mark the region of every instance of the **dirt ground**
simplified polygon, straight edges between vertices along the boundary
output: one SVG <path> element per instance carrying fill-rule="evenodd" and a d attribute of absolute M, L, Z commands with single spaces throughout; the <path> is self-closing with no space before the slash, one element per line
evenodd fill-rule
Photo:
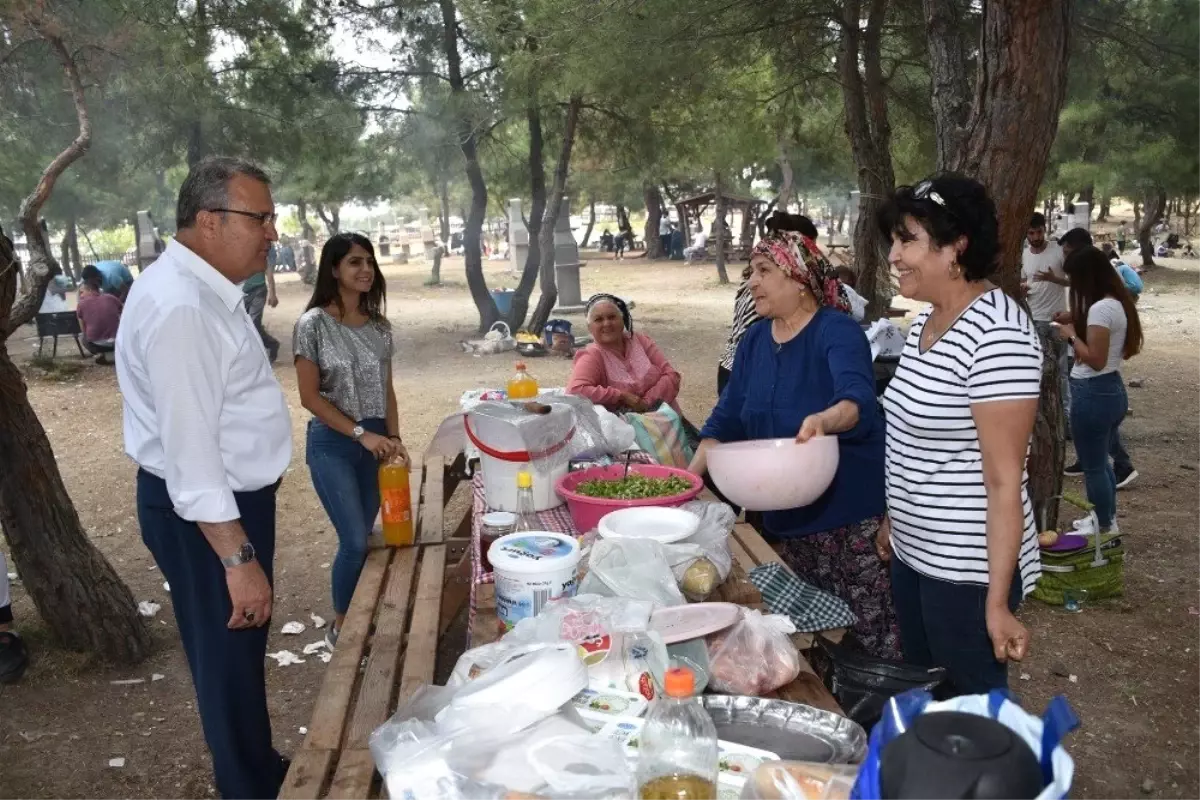
<path fill-rule="evenodd" d="M 1066 694 L 1084 722 L 1068 743 L 1077 765 L 1075 797 L 1200 797 L 1198 766 L 1198 493 L 1198 261 L 1179 260 L 1148 273 L 1141 308 L 1146 331 L 1147 350 L 1127 365 L 1124 377 L 1145 382 L 1130 392 L 1132 414 L 1123 431 L 1142 479 L 1118 498 L 1128 551 L 1125 596 L 1072 615 L 1031 602 L 1021 614 L 1035 636 L 1032 656 L 1012 673 L 1012 684 L 1029 709 L 1040 710 L 1053 694 Z M 164 604 L 153 624 L 158 648 L 152 659 L 134 668 L 114 669 L 54 647 L 19 582 L 14 587 L 16 617 L 33 650 L 33 663 L 21 684 L 0 688 L 0 797 L 200 797 L 213 795 L 209 762 L 194 709 L 193 693 L 163 582 L 139 536 L 134 503 L 134 468 L 122 451 L 120 399 L 114 371 L 88 361 L 77 372 L 29 370 L 30 396 L 52 442 L 68 489 L 89 534 L 131 587 L 135 598 Z M 461 259 L 450 259 L 442 271 L 455 279 L 440 288 L 426 288 L 424 263 L 385 267 L 396 340 L 395 374 L 405 437 L 411 449 L 420 451 L 465 389 L 501 385 L 512 371 L 512 356 L 465 356 L 457 342 L 472 335 L 477 317 L 462 279 Z M 635 326 L 653 336 L 684 377 L 681 404 L 690 418 L 702 421 L 714 401 L 716 366 L 728 329 L 734 286 L 718 286 L 712 265 L 608 261 L 591 252 L 583 274 L 584 293 L 614 290 L 636 301 Z M 319 638 L 310 627 L 302 636 L 283 636 L 278 628 L 289 619 L 309 623 L 310 611 L 330 618 L 329 571 L 335 548 L 335 535 L 314 493 L 303 461 L 304 423 L 289 352 L 291 329 L 309 295 L 294 275 L 279 277 L 280 306 L 267 312 L 267 327 L 285 343 L 276 372 L 290 401 L 295 452 L 279 496 L 276 607 L 270 649 L 294 649 Z M 286 753 L 300 745 L 324 667 L 312 656 L 305 663 L 281 668 L 268 661 L 268 684 L 277 746 Z M 564 385 L 569 363 L 548 357 L 530 364 L 543 386 Z M 486 264 L 490 286 L 516 285 L 502 262 Z M 9 345 L 21 361 L 31 353 L 31 343 L 17 335 Z M 58 363 L 79 361 L 64 348 Z M 141 678 L 134 686 L 113 682 Z"/>

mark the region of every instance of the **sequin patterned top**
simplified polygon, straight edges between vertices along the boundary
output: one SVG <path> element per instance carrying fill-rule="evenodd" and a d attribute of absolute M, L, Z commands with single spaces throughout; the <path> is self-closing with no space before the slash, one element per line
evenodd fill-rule
<path fill-rule="evenodd" d="M 385 324 L 369 322 L 359 327 L 345 326 L 322 308 L 307 310 L 297 321 L 293 336 L 293 352 L 295 357 L 303 357 L 318 365 L 320 374 L 320 394 L 355 422 L 371 418 L 386 418 L 387 382 L 393 349 L 392 330 Z"/>

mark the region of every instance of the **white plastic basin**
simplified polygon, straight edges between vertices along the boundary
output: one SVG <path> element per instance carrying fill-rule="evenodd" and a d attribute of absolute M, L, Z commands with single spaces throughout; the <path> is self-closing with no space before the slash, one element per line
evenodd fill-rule
<path fill-rule="evenodd" d="M 753 440 L 718 444 L 709 450 L 707 456 L 708 471 L 719 490 L 733 503 L 751 511 L 779 511 L 805 506 L 817 500 L 831 484 L 839 462 L 838 440 L 836 436 L 819 436 L 799 445 L 792 439 Z"/>

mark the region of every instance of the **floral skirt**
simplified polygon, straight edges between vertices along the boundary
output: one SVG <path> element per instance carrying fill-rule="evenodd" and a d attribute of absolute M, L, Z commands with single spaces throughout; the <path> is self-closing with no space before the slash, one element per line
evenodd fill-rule
<path fill-rule="evenodd" d="M 880 658 L 901 660 L 899 627 L 892 601 L 889 566 L 879 559 L 874 543 L 883 517 L 872 517 L 855 524 L 799 538 L 779 540 L 777 548 L 783 561 L 801 578 L 847 602 L 859 621 L 850 629 L 854 639 L 866 654 Z"/>

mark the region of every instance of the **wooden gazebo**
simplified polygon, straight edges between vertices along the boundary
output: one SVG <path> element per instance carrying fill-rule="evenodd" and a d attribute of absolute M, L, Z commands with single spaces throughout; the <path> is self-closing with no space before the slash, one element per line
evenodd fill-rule
<path fill-rule="evenodd" d="M 722 197 L 727 211 L 741 212 L 741 224 L 738 240 L 739 248 L 749 249 L 753 242 L 756 229 L 757 216 L 765 202 L 756 198 L 725 194 Z M 699 220 L 708 207 L 716 203 L 716 193 L 711 191 L 680 200 L 675 203 L 687 246 L 692 245 L 692 228 Z M 726 245 L 730 246 L 734 243 L 730 240 Z M 711 237 L 710 242 L 714 241 L 716 237 Z"/>

